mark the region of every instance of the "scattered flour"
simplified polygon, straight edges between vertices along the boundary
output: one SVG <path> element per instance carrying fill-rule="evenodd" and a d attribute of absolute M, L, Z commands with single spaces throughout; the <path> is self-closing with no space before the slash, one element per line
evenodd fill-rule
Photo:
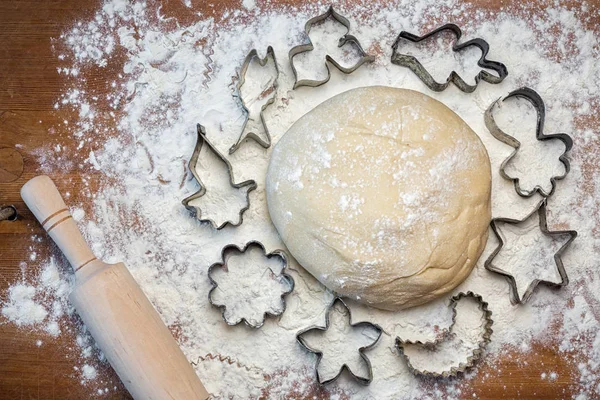
<path fill-rule="evenodd" d="M 325 99 L 352 88 L 369 85 L 386 85 L 423 91 L 450 106 L 479 134 L 489 153 L 493 171 L 493 216 L 524 218 L 538 202 L 540 197 L 518 198 L 511 183 L 502 179 L 496 170 L 512 150 L 492 137 L 484 126 L 483 112 L 494 100 L 525 84 L 539 91 L 547 106 L 546 133 L 568 132 L 573 136 L 572 169 L 550 200 L 548 220 L 551 229 L 576 229 L 580 235 L 563 257 L 571 283 L 559 292 L 540 287 L 526 306 L 512 307 L 505 280 L 483 269 L 483 262 L 497 244 L 492 236 L 478 266 L 459 290 L 473 290 L 489 301 L 495 323 L 487 358 L 491 363 L 508 348 L 520 349 L 523 361 L 533 343 L 551 339 L 573 367 L 573 394 L 582 400 L 600 396 L 600 301 L 600 275 L 593 254 L 597 254 L 600 189 L 597 114 L 600 86 L 598 32 L 590 28 L 590 16 L 599 12 L 586 2 L 573 9 L 559 1 L 548 8 L 534 10 L 527 2 L 516 3 L 494 12 L 449 0 L 398 0 L 384 4 L 333 5 L 352 21 L 352 32 L 377 60 L 347 76 L 333 70 L 331 79 L 325 86 L 292 90 L 293 76 L 286 56 L 290 48 L 305 41 L 302 31 L 305 20 L 326 10 L 325 4 L 296 7 L 270 7 L 244 0 L 244 9 L 224 11 L 219 18 L 199 13 L 192 24 L 177 23 L 159 4 L 107 0 L 93 17 L 77 22 L 54 43 L 65 82 L 64 92 L 54 106 L 57 110 L 72 109 L 79 118 L 59 124 L 49 131 L 72 135 L 78 148 L 50 143 L 31 152 L 46 173 L 73 171 L 80 177 L 88 204 L 79 204 L 75 215 L 95 254 L 107 262 L 124 261 L 168 325 L 178 332 L 180 344 L 210 392 L 218 398 L 285 398 L 295 394 L 364 399 L 438 397 L 456 398 L 470 395 L 469 383 L 478 370 L 461 379 L 434 383 L 422 382 L 411 375 L 394 348 L 394 338 L 429 340 L 449 325 L 447 299 L 397 313 L 384 312 L 349 303 L 355 319 L 376 322 L 386 331 L 380 343 L 369 352 L 375 380 L 366 388 L 344 379 L 321 390 L 314 382 L 314 355 L 305 353 L 295 341 L 296 331 L 321 322 L 332 295 L 292 260 L 289 270 L 297 285 L 287 300 L 287 310 L 280 319 L 268 319 L 260 331 L 224 325 L 219 311 L 208 304 L 208 266 L 219 260 L 221 249 L 230 242 L 240 246 L 251 240 L 261 240 L 269 251 L 283 247 L 269 219 L 265 201 L 264 178 L 270 152 L 249 141 L 229 157 L 237 181 L 256 179 L 259 188 L 250 194 L 250 207 L 241 226 L 217 231 L 194 220 L 179 202 L 199 188 L 185 167 L 196 141 L 196 123 L 205 125 L 209 139 L 225 155 L 241 134 L 244 115 L 232 93 L 236 72 L 250 49 L 257 48 L 262 58 L 269 44 L 275 48 L 280 74 L 276 100 L 264 115 L 275 143 L 297 119 Z M 490 42 L 490 58 L 504 62 L 510 76 L 500 85 L 481 84 L 473 94 L 465 94 L 452 87 L 441 93 L 431 93 L 409 70 L 390 64 L 391 46 L 400 29 L 421 33 L 446 21 L 448 14 L 464 29 L 465 38 L 482 37 Z M 95 365 L 103 362 L 84 327 L 75 325 L 67 296 L 72 280 L 64 261 L 40 259 L 36 246 L 46 246 L 49 238 L 33 238 L 31 251 L 24 255 L 24 277 L 2 294 L 2 319 L 28 329 L 39 329 L 50 336 L 74 328 L 81 332 L 73 347 L 80 351 L 83 366 L 77 369 L 83 383 L 102 379 Z M 434 76 L 446 76 L 454 65 L 440 61 L 448 57 L 447 46 L 428 51 Z M 335 28 L 312 31 L 310 38 L 316 46 L 336 44 Z M 556 165 L 556 152 L 535 148 L 530 153 L 538 165 Z M 535 174 L 540 181 L 547 181 L 540 168 L 528 169 L 516 161 L 512 174 Z M 466 53 L 456 68 L 472 76 L 473 55 Z M 302 73 L 322 74 L 325 61 L 312 59 Z M 107 82 L 87 79 L 99 69 L 111 71 Z M 535 116 L 519 109 L 524 120 Z M 352 209 L 354 200 L 342 203 Z M 97 389 L 98 397 L 108 391 Z"/>
<path fill-rule="evenodd" d="M 17 283 L 9 288 L 9 298 L 2 308 L 2 314 L 19 326 L 26 325 L 31 325 L 38 324 L 44 321 L 48 313 L 45 307 L 34 301 L 37 289 L 33 286 L 22 283 Z"/>
<path fill-rule="evenodd" d="M 81 368 L 83 377 L 88 380 L 91 380 L 96 378 L 97 374 L 96 368 L 87 364 L 86 364 Z"/>

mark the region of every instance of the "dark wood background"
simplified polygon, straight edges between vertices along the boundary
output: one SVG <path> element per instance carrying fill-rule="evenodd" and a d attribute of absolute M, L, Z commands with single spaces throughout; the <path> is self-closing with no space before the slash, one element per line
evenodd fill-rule
<path fill-rule="evenodd" d="M 28 273 L 19 266 L 26 259 L 33 234 L 40 235 L 43 242 L 37 246 L 38 259 L 45 259 L 49 254 L 60 255 L 25 207 L 19 195 L 21 185 L 40 172 L 37 158 L 31 154 L 49 140 L 47 135 L 54 135 L 53 140 L 68 145 L 75 142 L 72 138 L 52 130 L 64 120 L 74 120 L 78 117 L 65 109 L 56 111 L 52 109 L 63 88 L 64 82 L 57 72 L 58 60 L 52 50 L 53 38 L 58 38 L 75 20 L 90 17 L 100 5 L 98 0 L 26 1 L 0 0 L 0 205 L 15 204 L 21 217 L 15 222 L 0 222 L 0 294 L 5 294 L 9 285 Z M 76 329 L 62 333 L 57 339 L 39 332 L 28 332 L 4 321 L 0 318 L 0 399 L 77 399 L 93 397 L 99 389 L 110 388 L 109 392 L 98 397 L 109 398 L 128 398 L 127 393 L 108 365 L 99 371 L 102 381 L 82 385 L 74 368 L 78 363 L 79 350 L 73 349 Z M 530 351 L 524 354 L 515 349 L 507 349 L 496 359 L 487 358 L 476 370 L 476 374 L 463 385 L 463 398 L 472 398 L 474 393 L 479 398 L 568 398 L 577 393 L 577 360 L 585 354 L 571 354 L 567 356 L 558 352 L 558 344 L 550 338 L 541 343 L 535 343 Z M 76 172 L 62 173 L 54 172 L 53 177 L 62 192 L 69 191 L 72 195 L 69 202 L 76 203 L 82 201 L 83 186 Z M 195 1 L 194 7 L 217 16 L 226 7 L 240 7 L 239 1 L 229 0 L 214 3 Z M 88 77 L 88 84 L 100 89 L 112 71 L 103 69 Z M 165 5 L 183 20 L 195 17 L 177 1 L 167 1 Z M 475 4 L 484 8 L 497 8 L 511 5 L 505 1 L 473 0 Z M 559 377 L 553 381 L 540 379 L 541 372 L 555 371 Z M 271 3 L 298 3 L 298 1 L 274 1 Z M 35 343 L 39 338 L 44 344 L 39 348 Z M 35 268 L 35 263 L 28 262 L 28 268 Z M 596 18 L 589 23 L 597 24 L 600 18 Z M 539 0 L 540 8 L 546 2 Z M 91 190 L 95 187 L 92 177 Z"/>

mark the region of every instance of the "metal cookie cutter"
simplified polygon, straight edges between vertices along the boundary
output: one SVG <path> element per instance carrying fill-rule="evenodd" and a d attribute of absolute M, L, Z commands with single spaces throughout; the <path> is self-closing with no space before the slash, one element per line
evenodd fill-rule
<path fill-rule="evenodd" d="M 266 318 L 270 316 L 275 317 L 282 315 L 286 311 L 285 296 L 292 292 L 295 286 L 294 279 L 284 271 L 288 263 L 285 253 L 281 250 L 276 250 L 267 254 L 264 245 L 257 241 L 250 241 L 242 248 L 232 244 L 226 246 L 222 249 L 221 256 L 221 261 L 215 263 L 208 268 L 208 277 L 212 286 L 209 292 L 208 297 L 209 301 L 213 306 L 222 310 L 222 318 L 228 325 L 233 326 L 237 325 L 243 321 L 249 327 L 258 329 L 263 326 Z M 281 271 L 278 275 L 281 281 L 288 285 L 290 289 L 281 293 L 280 297 L 282 305 L 281 312 L 273 313 L 267 311 L 263 313 L 262 321 L 257 324 L 253 324 L 243 316 L 239 321 L 233 322 L 227 319 L 226 314 L 226 305 L 218 304 L 214 302 L 212 296 L 214 291 L 218 288 L 218 284 L 212 277 L 213 271 L 218 268 L 227 271 L 227 260 L 230 254 L 235 252 L 243 255 L 250 247 L 258 247 L 267 259 L 278 258 L 284 263 Z M 275 275 L 275 272 L 269 268 L 270 273 Z"/>
<path fill-rule="evenodd" d="M 391 63 L 409 68 L 419 77 L 419 79 L 433 91 L 440 92 L 444 90 L 452 83 L 465 93 L 469 93 L 474 92 L 481 80 L 494 84 L 501 83 L 508 76 L 508 71 L 505 65 L 499 62 L 489 60 L 486 58 L 489 51 L 489 44 L 484 40 L 480 38 L 472 39 L 463 43 L 458 43 L 463 34 L 461 30 L 456 24 L 448 23 L 422 36 L 415 35 L 406 31 L 401 31 L 396 40 L 392 46 L 393 52 L 391 58 Z M 449 31 L 453 33 L 456 38 L 452 46 L 453 52 L 459 52 L 469 47 L 473 46 L 479 48 L 482 54 L 477 63 L 479 67 L 495 71 L 498 76 L 492 74 L 482 69 L 475 77 L 475 85 L 469 85 L 453 70 L 444 83 L 437 82 L 416 57 L 410 55 L 399 53 L 398 49 L 401 39 L 405 39 L 414 43 L 418 43 L 435 35 L 443 31 Z"/>
<path fill-rule="evenodd" d="M 577 231 L 572 230 L 558 231 L 549 231 L 547 224 L 547 213 L 546 208 L 547 204 L 547 200 L 543 199 L 536 208 L 527 216 L 523 220 L 518 220 L 507 218 L 496 218 L 491 220 L 491 226 L 494 233 L 499 241 L 499 245 L 492 253 L 484 263 L 485 268 L 491 271 L 505 276 L 510 286 L 511 299 L 511 303 L 516 304 L 523 304 L 527 302 L 536 288 L 538 284 L 542 283 L 549 286 L 559 287 L 566 286 L 569 280 L 561 258 L 562 254 L 568 246 L 577 236 Z M 529 285 L 522 298 L 519 297 L 515 276 L 502 269 L 493 265 L 493 261 L 505 244 L 505 239 L 498 227 L 498 223 L 503 223 L 516 225 L 521 224 L 538 213 L 540 231 L 547 236 L 558 236 L 567 235 L 570 237 L 559 250 L 555 252 L 554 257 L 555 263 L 561 279 L 559 283 L 538 279 L 533 280 Z"/>
<path fill-rule="evenodd" d="M 328 307 L 326 313 L 325 322 L 325 326 L 312 326 L 301 331 L 296 334 L 296 339 L 298 343 L 308 351 L 317 355 L 317 361 L 315 367 L 316 376 L 319 383 L 323 385 L 330 383 L 338 379 L 342 374 L 345 369 L 350 375 L 359 383 L 365 385 L 369 385 L 373 378 L 372 367 L 370 361 L 364 352 L 374 347 L 378 342 L 381 337 L 383 331 L 380 326 L 366 321 L 354 323 L 352 323 L 352 317 L 351 310 L 341 298 L 336 297 Z M 306 333 L 313 330 L 326 331 L 330 328 L 330 320 L 329 316 L 336 303 L 339 303 L 347 310 L 350 327 L 357 328 L 367 327 L 371 328 L 377 332 L 377 337 L 370 345 L 359 348 L 358 350 L 361 357 L 367 365 L 368 374 L 367 378 L 355 375 L 347 364 L 343 364 L 340 368 L 336 376 L 322 382 L 318 368 L 323 356 L 323 352 L 313 348 L 308 345 L 302 336 Z"/>
<path fill-rule="evenodd" d="M 17 211 L 15 207 L 11 205 L 7 206 L 4 206 L 0 207 L 0 221 L 6 220 L 9 221 L 14 221 L 17 219 L 18 215 Z"/>
<path fill-rule="evenodd" d="M 338 43 L 338 47 L 342 47 L 347 43 L 353 44 L 357 49 L 360 55 L 359 61 L 354 65 L 348 68 L 344 67 L 334 60 L 330 55 L 326 55 L 326 60 L 325 65 L 327 69 L 327 77 L 322 80 L 314 80 L 306 79 L 298 80 L 297 70 L 294 65 L 293 58 L 297 55 L 305 52 L 312 51 L 314 47 L 310 39 L 309 33 L 312 26 L 331 17 L 345 27 L 348 33 L 350 30 L 350 21 L 338 13 L 330 6 L 328 10 L 323 14 L 312 18 L 307 21 L 304 29 L 306 34 L 309 39 L 308 43 L 291 48 L 289 52 L 289 59 L 295 80 L 293 89 L 303 86 L 317 87 L 328 82 L 331 76 L 331 72 L 329 66 L 329 62 L 340 71 L 345 74 L 349 74 L 353 72 L 365 63 L 374 61 L 375 57 L 366 53 L 363 49 L 356 37 L 347 33 L 340 38 Z"/>
<path fill-rule="evenodd" d="M 565 178 L 570 170 L 570 163 L 565 154 L 572 149 L 573 143 L 572 138 L 568 135 L 563 133 L 547 135 L 543 133 L 545 120 L 545 105 L 540 95 L 532 89 L 526 87 L 522 87 L 509 93 L 506 97 L 497 99 L 486 111 L 484 115 L 485 123 L 488 129 L 493 136 L 500 141 L 514 148 L 513 152 L 503 161 L 500 167 L 500 173 L 503 178 L 513 181 L 516 192 L 522 197 L 530 197 L 537 192 L 544 197 L 549 197 L 554 193 L 556 186 L 556 181 Z M 546 193 L 541 186 L 537 185 L 530 191 L 523 190 L 520 186 L 519 179 L 510 177 L 505 171 L 506 166 L 517 153 L 521 145 L 518 140 L 502 131 L 497 125 L 493 116 L 493 111 L 498 104 L 512 97 L 519 97 L 527 100 L 533 105 L 537 112 L 536 139 L 542 141 L 557 139 L 563 142 L 566 150 L 560 155 L 559 159 L 565 168 L 565 173 L 559 176 L 551 177 L 551 188 L 550 192 Z"/>
<path fill-rule="evenodd" d="M 271 138 L 264 116 L 264 112 L 270 105 L 274 103 L 276 96 L 274 95 L 261 107 L 260 116 L 261 122 L 264 129 L 265 140 L 255 132 L 246 130 L 247 125 L 250 118 L 250 112 L 243 99 L 241 93 L 241 89 L 245 82 L 246 73 L 252 60 L 256 59 L 262 68 L 272 59 L 275 67 L 276 74 L 273 85 L 270 89 L 276 93 L 278 85 L 279 70 L 273 48 L 270 45 L 264 58 L 260 58 L 256 49 L 251 50 L 246 57 L 243 63 L 239 74 L 240 78 L 236 87 L 239 100 L 240 100 L 242 109 L 246 116 L 239 139 L 229 150 L 229 154 L 233 154 L 240 146 L 246 138 L 254 140 L 263 148 L 269 148 L 271 144 Z"/>
<path fill-rule="evenodd" d="M 482 356 L 486 346 L 491 340 L 493 321 L 491 317 L 492 313 L 488 308 L 488 303 L 484 301 L 481 296 L 470 291 L 465 293 L 461 292 L 451 298 L 449 306 L 453 309 L 452 322 L 449 329 L 443 337 L 433 341 L 427 342 L 403 340 L 397 336 L 396 341 L 396 346 L 400 354 L 406 362 L 409 369 L 413 374 L 437 378 L 444 377 L 453 377 L 473 367 L 474 365 Z M 451 334 L 456 321 L 456 304 L 464 297 L 469 297 L 474 299 L 479 303 L 479 308 L 483 313 L 485 320 L 483 327 L 483 331 L 482 338 L 477 347 L 467 359 L 466 363 L 459 363 L 459 365 L 441 373 L 417 369 L 411 363 L 409 357 L 405 354 L 404 347 L 408 345 L 413 345 L 433 350 Z"/>
<path fill-rule="evenodd" d="M 200 222 L 209 222 L 215 229 L 220 230 L 228 224 L 235 226 L 239 226 L 243 221 L 243 213 L 250 207 L 249 196 L 249 192 L 257 188 L 257 184 L 254 180 L 250 180 L 239 183 L 234 183 L 233 171 L 232 167 L 228 160 L 212 145 L 206 136 L 205 128 L 201 124 L 197 124 L 197 131 L 198 137 L 195 149 L 188 165 L 195 179 L 200 185 L 200 190 L 182 201 L 182 204 L 195 215 Z M 226 165 L 229 176 L 229 182 L 232 187 L 238 189 L 246 188 L 246 198 L 247 206 L 239 210 L 239 222 L 227 221 L 219 225 L 212 219 L 202 217 L 202 210 L 198 207 L 190 205 L 190 202 L 205 195 L 206 193 L 206 188 L 196 170 L 196 166 L 200 153 L 204 146 L 205 146 Z"/>

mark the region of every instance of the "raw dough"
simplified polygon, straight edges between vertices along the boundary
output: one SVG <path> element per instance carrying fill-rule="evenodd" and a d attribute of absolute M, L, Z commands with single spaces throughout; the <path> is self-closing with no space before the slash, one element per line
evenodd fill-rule
<path fill-rule="evenodd" d="M 399 310 L 428 302 L 452 290 L 469 275 L 485 246 L 490 218 L 491 171 L 488 154 L 480 139 L 460 117 L 443 104 L 419 92 L 387 87 L 365 87 L 347 91 L 324 102 L 299 119 L 274 147 L 267 174 L 267 196 L 269 211 L 274 224 L 289 250 L 299 263 L 327 287 L 338 294 L 385 310 Z"/>

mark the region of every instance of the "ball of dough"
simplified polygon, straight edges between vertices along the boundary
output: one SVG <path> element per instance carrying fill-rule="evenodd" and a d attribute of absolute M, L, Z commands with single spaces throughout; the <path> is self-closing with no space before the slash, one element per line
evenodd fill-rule
<path fill-rule="evenodd" d="M 381 309 L 398 310 L 426 303 L 452 290 L 469 275 L 485 246 L 491 214 L 491 171 L 488 153 L 479 138 L 462 119 L 442 103 L 416 91 L 386 87 L 363 87 L 342 93 L 319 105 L 298 120 L 274 147 L 267 174 L 267 197 L 269 211 L 273 222 L 290 252 L 302 266 L 327 287 L 338 294 Z"/>

